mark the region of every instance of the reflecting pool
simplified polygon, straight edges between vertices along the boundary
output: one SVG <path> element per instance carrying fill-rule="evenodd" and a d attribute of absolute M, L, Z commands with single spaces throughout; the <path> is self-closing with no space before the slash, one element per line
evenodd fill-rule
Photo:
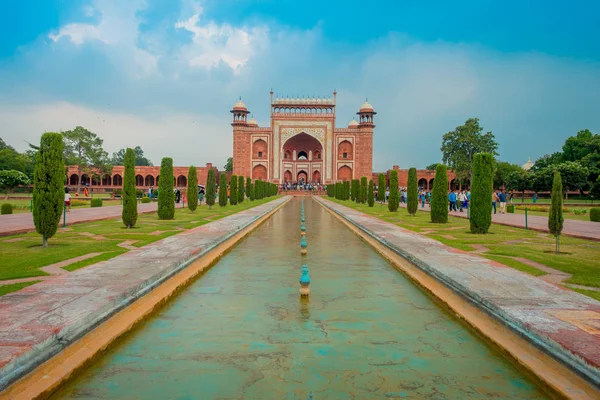
<path fill-rule="evenodd" d="M 300 257 L 300 198 L 288 203 L 179 295 L 115 346 L 54 397 L 62 399 L 307 399 L 310 391 L 316 399 L 355 399 L 397 398 L 466 399 L 510 398 L 537 399 L 547 397 L 530 379 L 433 301 L 371 248 L 314 201 L 305 199 L 308 256 Z M 312 280 L 310 300 L 301 300 L 298 291 L 303 258 L 309 267 Z"/>

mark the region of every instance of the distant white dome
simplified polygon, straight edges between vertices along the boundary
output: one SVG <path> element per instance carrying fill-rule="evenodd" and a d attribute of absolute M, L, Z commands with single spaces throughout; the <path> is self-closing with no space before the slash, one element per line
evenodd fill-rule
<path fill-rule="evenodd" d="M 521 168 L 526 171 L 532 170 L 531 169 L 534 165 L 534 164 L 529 157 L 527 162 L 523 164 Z"/>
<path fill-rule="evenodd" d="M 373 106 L 367 102 L 365 101 L 366 102 L 362 104 L 360 108 L 360 112 L 370 112 L 374 111 Z"/>

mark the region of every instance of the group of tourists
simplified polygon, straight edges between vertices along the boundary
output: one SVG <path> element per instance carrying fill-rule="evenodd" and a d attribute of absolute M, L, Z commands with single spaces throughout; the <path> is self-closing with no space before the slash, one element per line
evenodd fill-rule
<path fill-rule="evenodd" d="M 471 198 L 471 194 L 469 190 L 452 190 L 448 195 L 449 207 L 449 211 L 457 211 L 458 208 L 462 212 L 464 210 L 468 210 L 469 205 Z"/>
<path fill-rule="evenodd" d="M 280 191 L 289 191 L 293 190 L 310 191 L 322 191 L 326 190 L 326 185 L 323 185 L 317 182 L 306 183 L 302 181 L 298 182 L 287 182 L 279 186 Z"/>

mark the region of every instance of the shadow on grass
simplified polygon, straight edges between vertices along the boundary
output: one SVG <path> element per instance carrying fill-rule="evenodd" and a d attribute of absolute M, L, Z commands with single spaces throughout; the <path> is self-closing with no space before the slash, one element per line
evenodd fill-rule
<path fill-rule="evenodd" d="M 54 248 L 66 247 L 70 246 L 70 244 L 64 243 L 48 243 L 47 249 Z M 26 246 L 26 248 L 42 248 L 42 244 L 40 243 L 36 244 L 31 244 Z"/>

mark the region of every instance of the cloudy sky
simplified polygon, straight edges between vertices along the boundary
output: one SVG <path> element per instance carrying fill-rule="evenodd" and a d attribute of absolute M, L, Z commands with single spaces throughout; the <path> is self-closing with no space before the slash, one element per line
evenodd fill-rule
<path fill-rule="evenodd" d="M 261 126 L 269 123 L 269 89 L 281 95 L 329 96 L 335 87 L 338 92 L 337 126 L 346 126 L 366 97 L 377 111 L 374 147 L 374 170 L 385 170 L 393 165 L 421 167 L 440 160 L 441 136 L 470 117 L 478 117 L 486 130 L 492 130 L 500 144 L 500 159 L 518 163 L 558 150 L 566 138 L 584 127 L 600 133 L 600 2 L 593 0 L 504 0 L 464 0 L 459 2 L 408 0 L 344 1 L 238 0 L 26 0 L 0 5 L 0 137 L 22 151 L 26 141 L 37 142 L 42 132 L 66 130 L 81 125 L 103 137 L 108 152 L 140 144 L 155 163 L 170 155 L 178 165 L 214 163 L 221 167 L 232 151 L 231 108 L 240 95 Z"/>

